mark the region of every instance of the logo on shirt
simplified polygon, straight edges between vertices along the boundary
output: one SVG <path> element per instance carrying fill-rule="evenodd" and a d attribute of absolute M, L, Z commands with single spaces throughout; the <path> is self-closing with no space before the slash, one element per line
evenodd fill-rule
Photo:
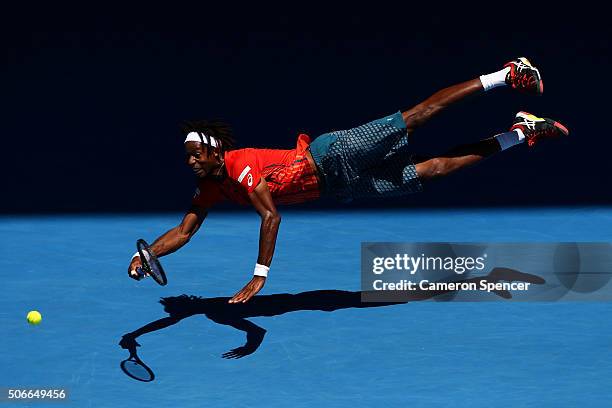
<path fill-rule="evenodd" d="M 253 177 L 252 174 L 249 173 L 251 169 L 251 167 L 250 166 L 246 166 L 243 170 L 238 178 L 238 182 L 241 183 L 244 178 L 248 174 L 247 182 L 249 187 L 252 186 L 253 181 Z"/>
<path fill-rule="evenodd" d="M 198 188 L 196 188 L 195 193 L 193 197 L 195 198 L 195 197 L 199 196 L 200 192 L 200 189 Z"/>

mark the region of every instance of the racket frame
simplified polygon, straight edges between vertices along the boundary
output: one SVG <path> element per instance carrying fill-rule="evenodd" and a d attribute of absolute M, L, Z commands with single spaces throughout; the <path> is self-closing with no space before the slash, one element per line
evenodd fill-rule
<path fill-rule="evenodd" d="M 137 239 L 137 248 L 142 264 L 142 271 L 138 271 L 139 275 L 142 272 L 143 275 L 147 274 L 153 278 L 159 285 L 164 286 L 167 284 L 167 278 L 164 270 L 152 249 L 150 247 L 145 240 L 141 239 Z M 161 279 L 154 273 L 152 273 L 150 264 L 148 259 L 157 264 L 157 269 L 161 275 Z M 143 250 L 147 252 L 150 258 L 145 257 Z"/>

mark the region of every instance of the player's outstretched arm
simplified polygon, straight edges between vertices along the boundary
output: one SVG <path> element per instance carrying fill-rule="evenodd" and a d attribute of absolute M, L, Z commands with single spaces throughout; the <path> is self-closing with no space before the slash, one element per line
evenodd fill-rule
<path fill-rule="evenodd" d="M 206 217 L 207 213 L 204 209 L 197 207 L 192 207 L 185 215 L 181 223 L 177 226 L 168 231 L 154 241 L 151 247 L 154 253 L 159 257 L 172 253 L 185 245 L 198 230 Z M 128 270 L 128 275 L 134 279 L 138 280 L 142 277 L 136 271 L 137 268 L 142 266 L 141 261 L 139 256 L 135 256 L 131 261 Z"/>
<path fill-rule="evenodd" d="M 277 211 L 267 184 L 263 177 L 260 182 L 253 192 L 249 194 L 250 200 L 261 217 L 261 221 L 259 245 L 259 252 L 256 269 L 256 275 L 237 293 L 229 301 L 229 303 L 245 303 L 261 290 L 265 283 L 266 277 L 260 275 L 267 275 L 267 270 L 271 263 L 273 256 L 279 227 L 281 220 L 280 214 Z"/>

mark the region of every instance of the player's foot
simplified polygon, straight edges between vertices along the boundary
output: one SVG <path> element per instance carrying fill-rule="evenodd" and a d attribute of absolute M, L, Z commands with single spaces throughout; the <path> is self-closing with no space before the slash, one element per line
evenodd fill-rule
<path fill-rule="evenodd" d="M 523 133 L 529 147 L 533 147 L 538 141 L 545 139 L 550 139 L 569 135 L 569 130 L 560 123 L 554 120 L 546 118 L 541 118 L 526 112 L 520 111 L 522 112 L 517 113 L 513 125 L 510 130 L 520 129 Z"/>
<path fill-rule="evenodd" d="M 510 71 L 507 73 L 505 81 L 507 85 L 522 92 L 527 93 L 541 95 L 543 92 L 543 83 L 538 69 L 531 65 L 528 59 L 524 57 L 522 57 L 515 60 L 511 61 L 504 65 L 504 67 L 510 67 Z"/>

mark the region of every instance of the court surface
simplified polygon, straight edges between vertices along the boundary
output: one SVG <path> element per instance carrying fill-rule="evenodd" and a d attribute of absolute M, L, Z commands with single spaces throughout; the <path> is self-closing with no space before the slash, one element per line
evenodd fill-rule
<path fill-rule="evenodd" d="M 245 333 L 199 314 L 138 338 L 140 358 L 155 372 L 156 380 L 146 383 L 132 380 L 118 366 L 129 354 L 117 345 L 122 335 L 167 315 L 158 301 L 162 296 L 195 295 L 208 298 L 231 296 L 250 279 L 257 254 L 259 219 L 255 213 L 212 213 L 196 237 L 178 253 L 162 258 L 170 283 L 162 288 L 150 280 L 137 282 L 127 278 L 127 266 L 137 238 L 151 240 L 180 221 L 181 215 L 65 216 L 4 216 L 0 218 L 0 331 L 0 387 L 62 387 L 70 390 L 69 406 L 88 407 L 120 406 L 235 407 L 283 406 L 302 407 L 407 406 L 608 407 L 612 396 L 610 364 L 612 341 L 612 303 L 472 303 L 424 301 L 376 308 L 343 308 L 331 312 L 302 310 L 247 319 L 268 332 L 256 352 L 241 359 L 223 359 L 222 354 L 245 343 Z M 284 212 L 271 274 L 261 295 L 335 289 L 359 291 L 360 241 L 612 241 L 612 208 L 541 209 L 488 209 L 417 211 L 408 208 L 402 211 L 376 212 Z M 26 324 L 25 314 L 34 308 L 43 312 L 43 323 L 36 327 Z M 21 403 L 17 406 L 47 406 L 40 403 Z"/>

